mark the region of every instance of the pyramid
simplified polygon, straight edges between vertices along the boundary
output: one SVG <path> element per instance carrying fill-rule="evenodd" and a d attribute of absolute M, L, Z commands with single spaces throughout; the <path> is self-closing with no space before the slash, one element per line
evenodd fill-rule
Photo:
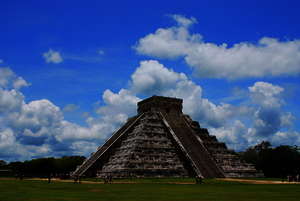
<path fill-rule="evenodd" d="M 118 130 L 101 146 L 74 171 L 71 175 L 76 178 L 84 176 L 105 178 L 106 177 L 120 178 L 143 177 L 199 177 L 204 178 L 227 177 L 254 177 L 261 176 L 252 165 L 242 162 L 234 152 L 227 149 L 225 143 L 219 142 L 216 137 L 209 134 L 207 129 L 201 128 L 198 122 L 192 120 L 189 116 L 182 113 L 182 99 L 158 96 L 153 96 L 138 103 L 138 114 L 130 119 Z"/>

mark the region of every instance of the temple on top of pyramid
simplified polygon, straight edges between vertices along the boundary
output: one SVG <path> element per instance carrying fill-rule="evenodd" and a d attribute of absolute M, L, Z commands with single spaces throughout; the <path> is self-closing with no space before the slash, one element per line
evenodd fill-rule
<path fill-rule="evenodd" d="M 215 136 L 209 135 L 208 130 L 200 127 L 199 123 L 192 120 L 189 116 L 182 113 L 182 99 L 158 96 L 153 96 L 138 103 L 138 114 L 131 118 L 102 145 L 71 174 L 75 178 L 83 176 L 105 178 L 109 177 L 118 178 L 147 177 L 195 177 L 204 178 L 227 177 L 255 177 L 262 175 L 256 171 L 253 165 L 243 162 L 231 151 L 227 149 L 225 143 L 219 142 Z"/>

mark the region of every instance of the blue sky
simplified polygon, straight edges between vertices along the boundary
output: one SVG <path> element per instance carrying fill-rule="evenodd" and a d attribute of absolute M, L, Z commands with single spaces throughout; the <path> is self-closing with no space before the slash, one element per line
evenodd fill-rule
<path fill-rule="evenodd" d="M 152 1 L 147 3 L 139 1 L 64 1 L 1 1 L 0 21 L 1 25 L 0 42 L 0 158 L 8 161 L 29 159 L 37 157 L 71 155 L 75 154 L 88 155 L 130 116 L 135 114 L 136 102 L 153 94 L 184 98 L 184 111 L 233 149 L 242 150 L 263 140 L 268 140 L 275 145 L 285 144 L 300 145 L 300 107 L 299 103 L 300 95 L 300 50 L 299 1 Z"/>

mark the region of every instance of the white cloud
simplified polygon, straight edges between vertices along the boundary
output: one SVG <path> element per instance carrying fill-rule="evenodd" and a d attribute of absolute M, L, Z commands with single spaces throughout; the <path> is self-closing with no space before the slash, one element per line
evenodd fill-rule
<path fill-rule="evenodd" d="M 161 28 L 154 33 L 150 34 L 139 40 L 138 44 L 134 47 L 138 53 L 156 57 L 161 58 L 174 58 L 187 55 L 190 50 L 192 44 L 196 43 L 200 43 L 202 37 L 198 34 L 190 35 L 186 27 L 179 26 L 181 27 L 173 27 L 165 29 Z"/>
<path fill-rule="evenodd" d="M 220 141 L 225 142 L 230 149 L 240 150 L 243 149 L 251 144 L 250 141 L 251 141 L 248 135 L 248 129 L 241 121 L 237 120 L 235 120 L 233 124 L 229 126 L 224 126 L 217 128 L 210 128 L 209 130 L 211 135 L 215 135 Z"/>
<path fill-rule="evenodd" d="M 2 87 L 6 87 L 8 84 L 10 80 L 13 77 L 14 73 L 9 69 L 11 68 L 0 68 L 0 86 Z"/>
<path fill-rule="evenodd" d="M 0 88 L 0 114 L 3 113 L 12 113 L 12 112 L 20 110 L 20 107 L 21 109 L 23 103 L 24 97 L 21 93 L 13 89 L 11 90 L 5 90 Z M 0 118 L 1 120 L 1 116 Z"/>
<path fill-rule="evenodd" d="M 25 156 L 23 155 L 30 155 L 29 151 L 23 146 L 19 144 L 14 135 L 13 129 L 7 128 L 3 130 L 0 129 L 0 157 L 1 159 L 5 159 L 7 158 L 11 160 L 11 161 L 18 160 L 27 159 L 23 157 Z"/>
<path fill-rule="evenodd" d="M 15 79 L 13 83 L 13 88 L 18 89 L 22 88 L 23 87 L 29 86 L 30 84 L 25 81 L 22 77 L 19 77 Z"/>
<path fill-rule="evenodd" d="M 131 78 L 131 89 L 134 93 L 148 95 L 146 96 L 158 95 L 176 97 L 184 99 L 183 106 L 184 112 L 190 115 L 194 118 L 201 121 L 205 125 L 209 126 L 218 127 L 225 123 L 226 119 L 231 116 L 235 108 L 228 104 L 223 104 L 217 105 L 202 97 L 202 88 L 187 78 L 187 76 L 183 73 L 177 73 L 161 64 L 157 61 L 152 60 L 148 61 L 142 61 L 140 65 L 132 75 Z"/>
<path fill-rule="evenodd" d="M 146 96 L 159 95 L 176 97 L 184 99 L 184 113 L 188 114 L 195 120 L 199 121 L 202 127 L 208 127 L 211 133 L 217 136 L 221 141 L 225 141 L 231 148 L 242 149 L 255 144 L 262 140 L 269 140 L 273 143 L 277 143 L 281 140 L 292 144 L 300 141 L 296 131 L 283 131 L 292 128 L 294 118 L 292 114 L 283 111 L 282 94 L 285 88 L 266 82 L 257 82 L 248 88 L 248 95 L 251 99 L 252 103 L 246 106 L 235 106 L 225 103 L 215 104 L 202 96 L 202 88 L 191 80 L 183 73 L 179 73 L 154 60 L 142 61 L 133 74 L 127 88 L 120 89 L 116 94 L 108 89 L 103 92 L 101 105 L 95 110 L 99 116 L 86 115 L 86 127 L 65 120 L 61 109 L 51 102 L 45 99 L 26 102 L 24 96 L 14 84 L 16 79 L 24 79 L 16 76 L 10 69 L 1 70 L 7 75 L 0 77 L 2 81 L 0 88 L 0 140 L 8 139 L 6 143 L 0 141 L 0 156 L 12 160 L 28 159 L 32 157 L 57 156 L 72 154 L 83 154 L 87 155 L 106 139 L 130 117 L 136 114 L 136 103 L 141 100 L 139 96 Z M 15 149 L 6 149 L 7 144 L 14 144 Z M 289 135 L 294 141 L 288 141 Z"/>
<path fill-rule="evenodd" d="M 16 112 L 14 116 L 7 116 L 7 123 L 9 127 L 13 129 L 16 134 L 17 138 L 22 144 L 35 145 L 41 145 L 45 143 L 53 137 L 58 133 L 61 122 L 63 118 L 62 114 L 59 108 L 49 101 L 47 100 L 37 100 L 31 102 L 27 104 L 26 103 L 22 104 L 20 111 Z"/>
<path fill-rule="evenodd" d="M 64 112 L 72 112 L 80 108 L 79 107 L 79 106 L 75 104 L 67 104 L 63 109 Z"/>
<path fill-rule="evenodd" d="M 300 133 L 295 131 L 284 131 L 286 132 L 281 131 L 279 132 L 278 132 L 273 135 L 271 140 L 273 145 L 277 146 L 282 145 L 299 145 L 300 143 Z"/>
<path fill-rule="evenodd" d="M 197 23 L 197 20 L 196 19 L 192 17 L 190 18 L 185 18 L 187 17 L 180 15 L 175 14 L 171 15 L 168 15 L 172 18 L 178 23 L 178 26 L 188 27 L 192 25 L 193 24 Z"/>
<path fill-rule="evenodd" d="M 75 151 L 72 152 L 76 155 L 89 155 L 97 150 L 97 148 L 99 145 L 98 143 L 92 142 L 80 141 L 79 141 L 72 143 L 71 148 L 71 149 Z"/>
<path fill-rule="evenodd" d="M 194 18 L 186 18 L 179 15 L 171 16 L 179 25 L 168 28 L 158 28 L 155 33 L 149 34 L 139 40 L 135 48 L 138 53 L 160 58 L 172 58 L 183 57 L 187 64 L 193 68 L 198 76 L 202 77 L 219 78 L 234 79 L 250 77 L 279 76 L 294 76 L 300 74 L 300 40 L 281 41 L 275 38 L 263 37 L 256 43 L 243 42 L 234 44 L 230 47 L 226 44 L 219 45 L 205 42 L 200 34 L 190 34 L 188 27 L 195 22 Z"/>
<path fill-rule="evenodd" d="M 282 87 L 270 84 L 271 83 L 263 82 L 256 82 L 253 86 L 249 87 L 248 88 L 251 94 L 252 99 L 254 103 L 257 103 L 264 106 L 265 107 L 280 107 L 280 106 L 282 103 L 281 99 L 280 101 L 280 97 L 281 93 L 285 90 Z"/>
<path fill-rule="evenodd" d="M 60 133 L 57 133 L 56 138 L 60 143 L 67 142 L 71 142 L 79 140 L 90 140 L 94 138 L 95 138 L 95 133 L 90 132 L 90 129 L 85 127 L 82 127 L 74 123 L 72 123 L 64 120 L 60 122 L 62 123 L 61 124 L 59 128 Z"/>
<path fill-rule="evenodd" d="M 285 112 L 287 113 L 282 114 L 280 118 L 281 126 L 282 127 L 291 127 L 293 124 L 293 122 L 296 118 L 289 112 Z"/>
<path fill-rule="evenodd" d="M 25 87 L 31 85 L 22 78 L 23 77 L 18 77 L 10 68 L 6 67 L 4 68 L 0 68 L 0 87 L 6 88 L 10 88 L 19 89 L 23 87 Z"/>
<path fill-rule="evenodd" d="M 254 114 L 254 120 L 253 131 L 256 135 L 261 136 L 271 136 L 280 131 L 280 129 L 291 126 L 294 119 L 294 116 L 290 113 L 284 112 L 282 108 L 284 102 L 281 96 L 284 90 L 282 87 L 265 82 L 256 82 L 252 87 L 248 87 L 250 94 L 253 103 L 258 104 L 259 108 L 257 110 Z"/>
<path fill-rule="evenodd" d="M 90 117 L 90 113 L 88 112 L 83 112 L 81 115 L 82 118 L 86 119 Z"/>
<path fill-rule="evenodd" d="M 44 60 L 45 58 L 46 63 L 53 63 L 57 64 L 63 62 L 63 59 L 60 53 L 60 52 L 52 50 L 53 49 L 49 49 L 49 51 L 44 53 L 43 54 Z"/>
<path fill-rule="evenodd" d="M 283 113 L 280 109 L 276 108 L 270 108 L 260 107 L 255 113 L 253 118 L 254 118 L 253 128 L 256 135 L 259 136 L 270 136 L 272 135 L 281 129 L 281 125 L 282 125 L 281 121 L 281 117 L 283 114 Z"/>
<path fill-rule="evenodd" d="M 24 160 L 33 157 L 58 156 L 62 155 L 79 153 L 78 150 L 73 150 L 80 145 L 92 145 L 97 138 L 99 144 L 105 139 L 115 130 L 118 123 L 125 121 L 127 117 L 116 115 L 111 118 L 104 115 L 102 118 L 89 121 L 89 127 L 83 127 L 74 123 L 69 122 L 65 120 L 61 109 L 48 100 L 45 99 L 32 101 L 27 104 L 24 100 L 24 96 L 19 90 L 21 84 L 26 82 L 22 77 L 18 77 L 8 68 L 0 68 L 0 72 L 5 72 L 1 74 L 0 97 L 0 154 L 1 158 L 9 160 Z M 81 153 L 88 149 L 82 147 Z"/>
<path fill-rule="evenodd" d="M 226 141 L 231 148 L 238 149 L 242 149 L 256 144 L 264 140 L 270 141 L 274 145 L 288 144 L 291 145 L 299 144 L 300 140 L 300 136 L 295 134 L 297 131 L 283 131 L 288 129 L 291 130 L 292 128 L 295 117 L 290 113 L 283 110 L 283 103 L 281 95 L 284 90 L 282 87 L 265 82 L 256 82 L 252 87 L 248 87 L 252 103 L 249 107 L 249 113 L 245 113 L 248 123 L 248 129 L 244 123 L 243 125 L 244 129 L 239 130 L 243 132 L 238 132 L 236 129 L 238 124 L 226 124 L 225 126 L 218 128 L 210 128 L 211 132 L 220 139 Z"/>
<path fill-rule="evenodd" d="M 102 97 L 105 104 L 105 106 L 100 107 L 97 111 L 99 114 L 107 116 L 107 115 L 112 116 L 119 114 L 133 115 L 135 113 L 136 109 L 137 102 L 141 100 L 137 97 L 130 91 L 125 89 L 121 89 L 118 93 L 113 93 L 113 92 L 109 90 L 105 90 Z"/>
<path fill-rule="evenodd" d="M 16 140 L 12 130 L 8 128 L 2 131 L 0 131 L 0 151 L 1 149 L 0 156 L 4 153 L 1 151 L 4 151 L 8 149 L 11 151 L 15 146 Z"/>
<path fill-rule="evenodd" d="M 132 79 L 132 90 L 136 93 L 144 93 L 148 95 L 158 94 L 159 93 L 163 93 L 171 88 L 175 85 L 176 85 L 178 81 L 187 81 L 187 77 L 182 73 L 177 73 L 172 70 L 166 68 L 161 64 L 158 61 L 152 60 L 148 61 L 141 61 L 140 65 L 132 75 L 131 77 Z"/>
<path fill-rule="evenodd" d="M 284 92 L 284 88 L 267 82 L 257 82 L 249 87 L 245 97 L 248 105 L 235 106 L 224 103 L 217 104 L 213 103 L 207 99 L 202 97 L 202 88 L 187 78 L 185 74 L 175 72 L 165 67 L 156 61 L 143 61 L 132 76 L 131 86 L 131 90 L 135 91 L 141 94 L 151 95 L 152 91 L 159 95 L 169 96 L 183 98 L 184 112 L 192 116 L 194 120 L 199 121 L 203 127 L 208 127 L 213 135 L 216 135 L 220 141 L 226 142 L 230 148 L 237 150 L 242 150 L 248 147 L 256 144 L 264 140 L 268 140 L 272 143 L 278 145 L 278 141 L 279 137 L 275 137 L 283 130 L 288 128 L 292 128 L 294 117 L 291 113 L 285 112 L 282 108 L 284 104 L 282 93 Z M 294 141 L 284 140 L 288 144 L 298 144 L 300 140 L 300 136 Z M 249 96 L 252 100 L 248 100 Z"/>
<path fill-rule="evenodd" d="M 87 155 L 90 151 L 106 139 L 122 124 L 126 121 L 128 117 L 136 114 L 136 103 L 141 100 L 134 95 L 129 90 L 123 89 L 118 93 L 114 93 L 107 89 L 103 94 L 104 105 L 97 109 L 98 116 L 93 118 L 89 115 L 86 120 L 88 126 L 84 127 L 77 124 L 65 120 L 61 109 L 50 101 L 46 99 L 32 101 L 27 103 L 23 94 L 19 90 L 20 86 L 27 82 L 22 77 L 18 77 L 8 68 L 0 69 L 1 74 L 0 97 L 0 140 L 8 139 L 6 143 L 0 141 L 0 156 L 9 160 L 24 160 L 33 157 L 58 156 L 81 153 Z M 63 111 L 76 109 L 76 105 L 68 104 Z M 7 146 L 15 147 L 15 149 L 7 149 Z M 83 146 L 90 146 L 88 148 Z"/>

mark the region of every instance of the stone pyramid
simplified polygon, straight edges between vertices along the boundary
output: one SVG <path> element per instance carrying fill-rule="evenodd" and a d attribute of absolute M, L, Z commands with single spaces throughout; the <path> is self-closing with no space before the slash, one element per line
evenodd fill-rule
<path fill-rule="evenodd" d="M 231 151 L 227 149 L 225 143 L 218 142 L 215 136 L 209 135 L 208 130 L 200 127 L 199 123 L 192 120 L 189 116 L 182 113 L 182 99 L 157 96 L 153 96 L 138 103 L 138 114 L 130 119 L 117 131 L 94 153 L 88 158 L 72 174 L 73 177 L 89 176 L 90 177 L 108 177 L 119 178 L 142 177 L 199 177 L 203 178 L 224 177 L 255 177 L 260 175 L 252 165 L 243 162 Z"/>

